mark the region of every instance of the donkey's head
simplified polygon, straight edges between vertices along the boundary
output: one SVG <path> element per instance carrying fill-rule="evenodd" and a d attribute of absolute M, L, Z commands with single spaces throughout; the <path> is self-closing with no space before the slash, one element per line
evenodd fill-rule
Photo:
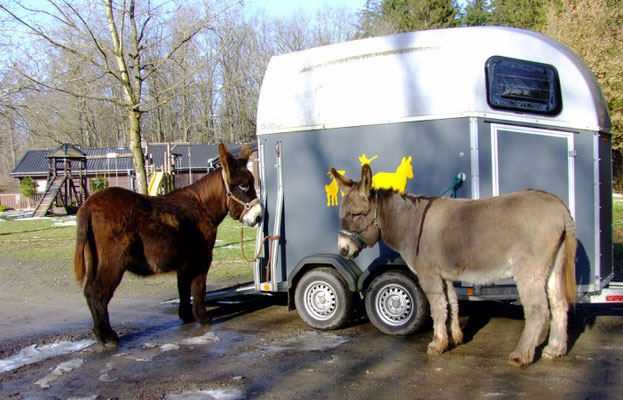
<path fill-rule="evenodd" d="M 380 238 L 380 231 L 378 225 L 378 200 L 376 192 L 372 190 L 372 172 L 369 164 L 363 164 L 362 169 L 361 180 L 357 183 L 342 175 L 332 167 L 331 172 L 344 195 L 339 213 L 341 228 L 338 238 L 338 249 L 341 255 L 350 259 L 355 258 L 363 248 L 373 246 Z"/>
<path fill-rule="evenodd" d="M 254 178 L 252 174 L 246 167 L 247 163 L 252 151 L 249 145 L 244 146 L 238 159 L 234 158 L 227 150 L 226 146 L 222 142 L 219 145 L 219 154 L 221 163 L 223 167 L 222 173 L 227 199 L 226 203 L 231 217 L 242 222 L 248 226 L 254 226 L 262 219 L 262 208 L 257 197 L 254 185 Z"/>
<path fill-rule="evenodd" d="M 414 177 L 413 172 L 413 168 L 411 164 L 412 158 L 410 155 L 408 159 L 404 157 L 402 159 L 401 163 L 397 169 L 397 171 L 404 175 L 406 178 L 411 179 Z"/>

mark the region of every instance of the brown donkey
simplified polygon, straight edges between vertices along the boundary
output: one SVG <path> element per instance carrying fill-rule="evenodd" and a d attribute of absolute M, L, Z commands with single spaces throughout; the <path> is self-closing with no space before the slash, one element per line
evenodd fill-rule
<path fill-rule="evenodd" d="M 369 165 L 363 165 L 361 182 L 355 182 L 331 169 L 344 196 L 340 209 L 341 230 L 338 236 L 338 249 L 343 256 L 354 259 L 364 247 L 373 246 L 379 239 L 398 252 L 416 275 L 430 305 L 433 322 L 434 336 L 428 347 L 428 354 L 440 354 L 450 346 L 460 344 L 463 338 L 458 319 L 458 303 L 453 281 L 462 281 L 485 285 L 511 278 L 515 278 L 525 317 L 525 327 L 517 347 L 509 356 L 509 364 L 523 366 L 532 363 L 539 338 L 551 312 L 551 319 L 548 343 L 543 352 L 545 358 L 555 358 L 567 354 L 567 314 L 569 303 L 576 299 L 575 262 L 577 236 L 574 223 L 567 207 L 561 199 L 544 191 L 528 190 L 481 200 L 453 199 L 446 197 L 428 197 L 400 194 L 391 190 L 372 190 L 372 173 Z M 449 312 L 450 318 L 449 329 L 447 323 Z"/>
<path fill-rule="evenodd" d="M 176 271 L 180 299 L 179 316 L 186 323 L 194 321 L 204 324 L 210 323 L 211 319 L 204 306 L 206 278 L 212 259 L 212 254 L 218 226 L 229 212 L 231 217 L 253 227 L 262 217 L 262 209 L 258 202 L 252 174 L 245 167 L 251 152 L 249 145 L 243 148 L 240 159 L 235 159 L 221 143 L 219 153 L 222 168 L 213 171 L 193 184 L 158 197 L 150 197 L 117 187 L 108 188 L 92 195 L 80 208 L 77 215 L 77 238 L 73 265 L 75 278 L 82 283 L 86 274 L 84 293 L 94 321 L 93 331 L 104 346 L 113 347 L 118 345 L 118 336 L 109 324 L 108 305 L 126 270 L 143 276 Z M 191 293 L 194 301 L 191 307 Z"/>

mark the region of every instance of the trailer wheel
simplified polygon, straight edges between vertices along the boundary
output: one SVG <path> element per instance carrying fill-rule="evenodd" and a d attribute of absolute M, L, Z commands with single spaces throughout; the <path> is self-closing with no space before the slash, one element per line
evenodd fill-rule
<path fill-rule="evenodd" d="M 310 327 L 321 330 L 330 330 L 337 329 L 345 325 L 350 318 L 354 302 L 354 295 L 349 289 L 346 282 L 338 272 L 333 269 L 321 267 L 313 269 L 305 273 L 297 285 L 295 295 L 295 306 L 300 316 Z"/>
<path fill-rule="evenodd" d="M 412 277 L 400 271 L 390 271 L 379 276 L 372 281 L 365 297 L 365 305 L 367 314 L 373 325 L 383 333 L 400 336 L 409 335 L 415 332 L 428 322 L 430 313 L 429 306 L 423 291 Z"/>

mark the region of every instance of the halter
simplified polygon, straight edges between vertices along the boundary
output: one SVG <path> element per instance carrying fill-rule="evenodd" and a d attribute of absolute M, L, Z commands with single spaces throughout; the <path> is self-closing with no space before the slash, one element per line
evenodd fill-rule
<path fill-rule="evenodd" d="M 239 218 L 241 221 L 246 212 L 247 212 L 255 205 L 259 203 L 259 199 L 257 197 L 250 202 L 246 203 L 235 196 L 234 196 L 230 190 L 228 182 L 226 176 L 224 168 L 222 174 L 224 184 L 226 192 L 227 204 L 229 203 L 229 200 L 233 200 L 237 202 L 242 205 L 243 205 L 244 209 L 242 213 Z"/>
<path fill-rule="evenodd" d="M 375 190 L 375 205 L 374 209 L 373 220 L 363 229 L 357 232 L 353 232 L 348 230 L 342 229 L 339 233 L 352 239 L 358 242 L 364 247 L 371 247 L 359 236 L 366 231 L 375 223 L 378 229 L 378 191 Z"/>

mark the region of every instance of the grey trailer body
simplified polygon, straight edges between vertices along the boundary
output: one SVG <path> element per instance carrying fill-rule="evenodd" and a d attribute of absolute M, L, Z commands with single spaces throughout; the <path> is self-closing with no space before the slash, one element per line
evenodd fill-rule
<path fill-rule="evenodd" d="M 613 277 L 611 161 L 611 125 L 604 99 L 592 73 L 578 56 L 556 41 L 536 33 L 511 28 L 485 27 L 422 31 L 348 42 L 272 57 L 261 89 L 257 117 L 258 148 L 261 168 L 261 195 L 266 214 L 258 233 L 258 251 L 265 235 L 280 235 L 267 265 L 268 256 L 256 262 L 254 289 L 259 292 L 288 292 L 293 300 L 304 276 L 315 269 L 334 270 L 351 293 L 366 293 L 373 280 L 389 270 L 408 273 L 398 255 L 382 244 L 366 249 L 352 262 L 341 257 L 336 250 L 341 196 L 329 173 L 331 166 L 358 180 L 362 163 L 369 163 L 380 186 L 435 197 L 458 182 L 454 178 L 463 175 L 466 180 L 455 187 L 457 197 L 479 199 L 527 188 L 545 189 L 565 199 L 576 221 L 579 241 L 576 271 L 579 295 L 584 302 L 603 298 Z M 324 320 L 332 311 L 321 308 L 327 299 L 336 307 L 336 287 L 324 288 L 322 280 L 307 281 L 296 307 L 307 306 L 312 319 Z M 518 297 L 512 281 L 493 286 L 475 287 L 467 283 L 457 283 L 459 298 L 513 300 Z M 402 312 L 407 312 L 413 295 L 401 287 L 385 296 Z M 389 324 L 399 325 L 401 317 L 386 310 Z M 272 249 L 265 243 L 265 255 Z"/>

